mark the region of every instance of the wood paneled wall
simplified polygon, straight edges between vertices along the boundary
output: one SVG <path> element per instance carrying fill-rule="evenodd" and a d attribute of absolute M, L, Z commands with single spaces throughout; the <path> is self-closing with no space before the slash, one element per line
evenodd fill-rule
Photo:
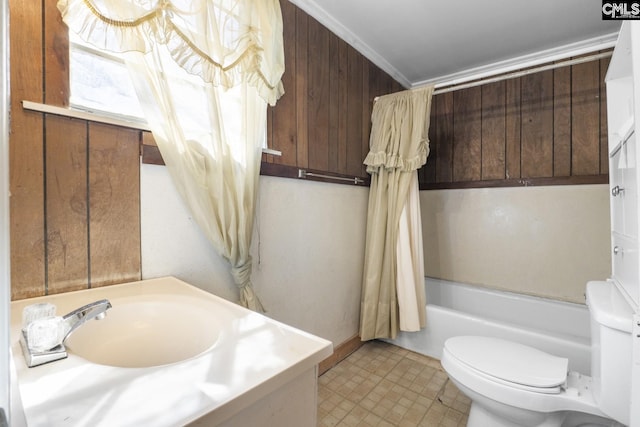
<path fill-rule="evenodd" d="M 26 100 L 60 106 L 68 105 L 68 33 L 54 2 L 35 2 L 27 0 L 10 0 L 11 96 L 10 167 L 11 215 L 10 223 L 11 239 L 12 298 L 17 299 L 69 291 L 140 279 L 139 147 L 140 132 L 94 123 L 23 110 L 21 101 Z"/>
<path fill-rule="evenodd" d="M 523 77 L 435 95 L 432 101 L 430 129 L 430 153 L 427 163 L 419 172 L 421 189 L 567 184 L 608 183 L 606 97 L 604 82 L 609 57 L 581 64 L 530 74 Z"/>
<path fill-rule="evenodd" d="M 286 92 L 274 108 L 269 109 L 268 147 L 282 151 L 282 157 L 267 155 L 263 157 L 262 170 L 264 174 L 296 177 L 298 168 L 336 175 L 355 176 L 369 178 L 362 163 L 368 152 L 371 110 L 375 96 L 392 93 L 403 89 L 400 84 L 345 42 L 287 0 L 282 0 L 281 4 L 283 17 L 286 70 L 283 77 L 283 82 Z"/>
<path fill-rule="evenodd" d="M 80 120 L 64 118 L 23 110 L 20 101 L 27 100 L 61 106 L 68 106 L 68 36 L 54 2 L 34 2 L 26 0 L 10 0 L 11 20 L 11 90 L 12 102 L 10 146 L 11 182 L 11 237 L 12 299 L 19 299 L 140 279 L 141 274 L 140 255 L 139 145 L 144 139 L 146 148 L 150 148 L 149 134 Z M 264 155 L 263 172 L 281 176 L 297 176 L 297 167 L 329 173 L 366 177 L 362 162 L 367 152 L 372 100 L 376 96 L 400 90 L 400 85 L 345 43 L 287 0 L 282 0 L 287 71 L 284 76 L 285 94 L 276 107 L 269 110 L 268 145 L 283 152 L 283 157 Z"/>

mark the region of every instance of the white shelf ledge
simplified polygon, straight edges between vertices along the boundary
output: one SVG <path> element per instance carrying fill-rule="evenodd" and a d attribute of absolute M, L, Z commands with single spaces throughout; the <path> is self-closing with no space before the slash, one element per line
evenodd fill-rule
<path fill-rule="evenodd" d="M 44 104 L 23 100 L 22 103 L 24 109 L 44 113 L 85 120 L 128 128 L 144 131 L 152 131 L 145 122 L 127 120 L 123 118 L 113 117 L 103 114 L 75 109 Z M 262 153 L 281 157 L 281 151 L 267 148 L 263 148 Z"/>

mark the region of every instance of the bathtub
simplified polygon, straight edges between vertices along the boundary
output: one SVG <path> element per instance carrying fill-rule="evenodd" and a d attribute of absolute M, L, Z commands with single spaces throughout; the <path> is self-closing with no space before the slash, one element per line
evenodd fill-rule
<path fill-rule="evenodd" d="M 427 327 L 419 332 L 400 332 L 396 339 L 386 341 L 407 349 L 439 359 L 441 358 L 444 342 L 450 337 L 461 335 L 483 335 L 503 338 L 529 345 L 549 353 L 568 358 L 570 370 L 590 375 L 590 337 L 589 314 L 586 305 L 565 302 L 495 290 L 432 278 L 425 278 L 427 301 L 426 311 L 427 319 Z"/>

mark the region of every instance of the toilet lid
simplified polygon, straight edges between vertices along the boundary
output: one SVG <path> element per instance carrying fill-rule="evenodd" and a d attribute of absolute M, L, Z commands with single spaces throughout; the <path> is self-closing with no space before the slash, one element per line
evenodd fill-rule
<path fill-rule="evenodd" d="M 448 339 L 445 343 L 445 348 L 460 361 L 485 374 L 509 382 L 537 388 L 548 388 L 560 386 L 567 380 L 568 359 L 554 356 L 528 346 L 496 338 L 475 336 L 459 336 Z"/>

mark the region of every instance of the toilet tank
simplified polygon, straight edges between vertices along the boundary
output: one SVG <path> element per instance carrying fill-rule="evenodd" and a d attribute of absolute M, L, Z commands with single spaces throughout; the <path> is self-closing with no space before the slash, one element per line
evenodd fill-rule
<path fill-rule="evenodd" d="M 628 425 L 630 416 L 632 345 L 631 333 L 633 314 L 633 310 L 621 293 L 614 281 L 593 281 L 587 283 L 586 292 L 587 304 L 589 308 L 591 323 L 591 372 L 593 383 L 593 394 L 600 410 L 618 422 Z"/>

